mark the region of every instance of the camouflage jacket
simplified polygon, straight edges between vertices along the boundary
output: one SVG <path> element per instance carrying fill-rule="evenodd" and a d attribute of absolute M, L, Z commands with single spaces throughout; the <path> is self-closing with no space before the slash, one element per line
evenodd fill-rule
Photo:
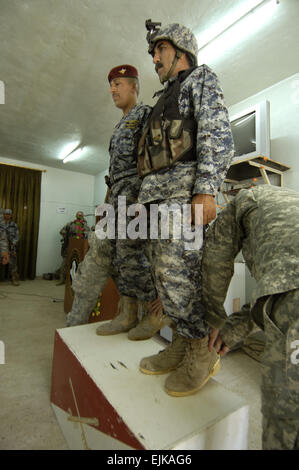
<path fill-rule="evenodd" d="M 9 245 L 9 249 L 13 251 L 15 251 L 17 243 L 19 240 L 19 232 L 18 225 L 13 221 L 11 220 L 6 223 L 4 221 L 3 227 L 6 233 L 7 238 Z"/>
<path fill-rule="evenodd" d="M 5 232 L 4 224 L 3 211 L 0 207 L 0 254 L 4 252 L 8 252 L 8 247 L 6 231 Z M 1 259 L 0 261 L 1 263 Z"/>
<path fill-rule="evenodd" d="M 151 111 L 151 108 L 142 104 L 137 104 L 125 115 L 115 127 L 110 141 L 109 150 L 110 156 L 109 177 L 112 184 L 121 179 L 128 176 L 137 175 L 137 145 L 141 131 Z"/>
<path fill-rule="evenodd" d="M 84 236 L 81 238 L 87 238 L 88 236 L 88 232 L 90 231 L 90 227 L 88 225 L 86 220 L 84 219 L 82 226 L 82 230 L 78 231 L 78 226 L 75 220 L 65 225 L 60 231 L 60 233 L 64 238 L 75 237 L 81 234 Z"/>
<path fill-rule="evenodd" d="M 217 77 L 207 65 L 200 65 L 182 82 L 178 103 L 181 116 L 186 119 L 194 119 L 197 125 L 196 138 L 196 161 L 177 164 L 169 169 L 164 169 L 146 176 L 143 180 L 138 201 L 143 203 L 177 197 L 189 197 L 196 194 L 216 194 L 218 189 L 225 177 L 234 153 L 234 146 L 227 108 L 224 103 L 223 93 Z M 173 76 L 165 85 L 164 92 L 168 87 L 170 82 L 177 78 Z"/>
<path fill-rule="evenodd" d="M 247 266 L 256 281 L 256 287 L 251 300 L 251 311 L 253 315 L 257 312 L 261 312 L 260 306 L 264 296 L 286 292 L 299 287 L 299 193 L 283 188 L 267 185 L 259 185 L 252 189 L 240 191 L 218 216 L 208 231 L 204 245 L 202 270 L 203 274 L 203 298 L 207 313 L 206 320 L 213 328 L 218 328 L 223 325 L 227 317 L 223 304 L 225 300 L 229 284 L 234 272 L 234 259 L 241 249 Z M 263 323 L 258 321 L 254 318 L 256 323 Z"/>
<path fill-rule="evenodd" d="M 8 245 L 6 232 L 3 226 L 3 225 L 0 224 L 0 253 L 8 252 Z"/>

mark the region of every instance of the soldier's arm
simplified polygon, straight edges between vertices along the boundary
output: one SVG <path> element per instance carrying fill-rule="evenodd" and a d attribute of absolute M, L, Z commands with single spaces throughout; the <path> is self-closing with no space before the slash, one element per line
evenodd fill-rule
<path fill-rule="evenodd" d="M 243 230 L 236 221 L 235 212 L 235 206 L 232 201 L 226 207 L 218 216 L 216 220 L 208 230 L 203 249 L 202 272 L 203 300 L 206 311 L 206 320 L 213 329 L 221 328 L 227 318 L 224 307 L 224 303 L 229 285 L 234 272 L 234 260 L 242 246 Z"/>
<path fill-rule="evenodd" d="M 65 225 L 60 231 L 60 235 L 63 237 L 65 237 L 66 236 L 69 229 L 70 224 L 69 223 Z"/>
<path fill-rule="evenodd" d="M 110 187 L 107 187 L 106 195 L 104 201 L 104 203 L 108 203 L 107 202 L 110 192 Z"/>
<path fill-rule="evenodd" d="M 8 246 L 8 242 L 7 238 L 6 231 L 0 227 L 0 248 L 1 258 L 2 264 L 7 264 L 9 261 Z"/>
<path fill-rule="evenodd" d="M 17 224 L 14 224 L 14 230 L 12 240 L 11 238 L 11 243 L 13 251 L 17 250 L 16 249 L 16 246 L 19 240 L 19 230 Z"/>
<path fill-rule="evenodd" d="M 252 317 L 251 318 L 250 304 L 245 304 L 239 312 L 236 312 L 230 315 L 224 324 L 220 331 L 220 335 L 225 344 L 230 348 L 234 347 L 238 343 L 244 340 L 250 333 L 254 327 L 254 323 Z"/>
<path fill-rule="evenodd" d="M 14 240 L 14 244 L 16 245 L 18 243 L 19 239 L 19 229 L 17 223 L 16 226 L 16 230 Z"/>
<path fill-rule="evenodd" d="M 224 102 L 223 92 L 217 77 L 207 66 L 203 66 L 202 71 L 197 81 L 193 80 L 192 85 L 192 96 L 194 111 L 194 117 L 198 124 L 196 142 L 197 162 L 198 160 L 196 180 L 193 190 L 193 195 L 199 194 L 212 195 L 216 195 L 217 191 L 224 179 L 234 154 L 234 147 L 228 112 Z"/>

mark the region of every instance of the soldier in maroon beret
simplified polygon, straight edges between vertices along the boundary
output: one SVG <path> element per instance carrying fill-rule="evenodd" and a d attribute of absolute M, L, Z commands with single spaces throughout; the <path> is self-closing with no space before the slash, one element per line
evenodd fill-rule
<path fill-rule="evenodd" d="M 122 110 L 125 116 L 131 108 L 132 109 L 136 104 L 136 99 L 139 94 L 139 87 L 138 72 L 136 68 L 130 65 L 121 65 L 116 67 L 115 67 L 110 71 L 108 75 L 108 80 L 110 85 L 110 89 L 115 105 Z"/>
<path fill-rule="evenodd" d="M 145 254 L 145 241 L 140 239 L 123 239 L 116 234 L 116 239 L 98 239 L 96 227 L 94 237 L 89 239 L 90 248 L 79 267 L 72 285 L 75 295 L 72 310 L 68 315 L 67 326 L 77 325 L 88 321 L 88 315 L 96 304 L 99 295 L 103 290 L 108 279 L 112 277 L 117 286 L 120 297 L 118 315 L 111 321 L 100 325 L 96 331 L 98 335 L 112 335 L 127 331 L 129 340 L 141 340 L 150 338 L 165 325 L 165 317 L 162 310 L 155 315 L 149 313 L 150 302 L 154 301 L 157 295 L 151 274 L 150 264 Z M 150 107 L 137 103 L 139 88 L 138 71 L 133 65 L 124 64 L 113 68 L 108 75 L 111 96 L 116 107 L 120 109 L 123 115 L 118 124 L 114 128 L 109 147 L 110 158 L 109 175 L 106 179 L 108 188 L 105 200 L 114 209 L 116 226 L 118 226 L 118 196 L 126 196 L 126 206 L 136 203 L 141 183 L 137 173 L 137 145 L 141 131 L 151 111 Z"/>

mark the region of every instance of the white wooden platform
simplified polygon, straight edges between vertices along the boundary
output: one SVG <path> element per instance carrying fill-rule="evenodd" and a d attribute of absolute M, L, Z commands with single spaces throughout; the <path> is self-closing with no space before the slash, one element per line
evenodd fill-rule
<path fill-rule="evenodd" d="M 86 325 L 56 330 L 53 364 L 51 399 L 52 406 L 70 449 L 147 449 L 151 450 L 168 449 L 247 449 L 248 415 L 248 405 L 238 396 L 227 390 L 215 379 L 211 379 L 203 389 L 193 396 L 181 398 L 171 397 L 164 392 L 163 387 L 166 375 L 151 376 L 141 373 L 138 367 L 141 358 L 155 353 L 164 348 L 160 340 L 155 338 L 145 341 L 129 341 L 126 334 L 104 337 L 97 336 L 95 332 L 98 325 L 94 323 Z"/>

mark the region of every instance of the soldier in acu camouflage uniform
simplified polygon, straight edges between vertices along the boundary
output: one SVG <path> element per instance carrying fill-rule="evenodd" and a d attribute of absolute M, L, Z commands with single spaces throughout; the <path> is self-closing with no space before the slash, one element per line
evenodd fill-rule
<path fill-rule="evenodd" d="M 96 303 L 99 294 L 103 290 L 108 279 L 112 277 L 116 283 L 120 295 L 119 310 L 118 315 L 112 321 L 99 326 L 97 330 L 97 335 L 110 335 L 129 331 L 128 337 L 132 340 L 140 340 L 150 338 L 164 325 L 164 317 L 161 312 L 160 316 L 148 315 L 149 302 L 156 299 L 156 293 L 151 275 L 149 262 L 145 255 L 145 242 L 141 240 L 121 239 L 117 235 L 115 240 L 106 239 L 102 240 L 98 239 L 95 232 L 90 240 L 90 248 L 84 260 L 79 266 L 73 285 L 75 296 L 72 310 L 68 315 L 68 325 L 72 325 L 86 322 L 90 312 Z M 108 76 L 112 97 L 116 106 L 123 111 L 123 117 L 116 126 L 112 135 L 109 148 L 110 158 L 108 189 L 105 201 L 113 207 L 118 221 L 118 196 L 126 196 L 126 205 L 136 204 L 141 182 L 137 174 L 137 144 L 140 131 L 148 116 L 150 108 L 141 104 L 137 104 L 137 100 L 139 83 L 137 70 L 131 65 L 122 65 L 112 69 Z M 144 315 L 138 324 L 142 312 Z"/>
<path fill-rule="evenodd" d="M 4 217 L 4 224 L 3 226 L 6 232 L 8 242 L 9 254 L 9 274 L 11 278 L 12 285 L 19 286 L 18 278 L 19 279 L 17 263 L 17 259 L 16 246 L 19 240 L 19 230 L 17 225 L 12 219 L 12 209 L 6 209 L 3 211 Z"/>
<path fill-rule="evenodd" d="M 8 243 L 6 232 L 4 225 L 3 211 L 0 207 L 0 256 L 2 264 L 6 264 L 9 262 Z"/>
<path fill-rule="evenodd" d="M 170 205 L 176 203 L 180 206 L 191 203 L 192 222 L 195 221 L 194 212 L 196 205 L 203 205 L 203 225 L 208 224 L 216 215 L 216 210 L 214 197 L 225 176 L 233 155 L 233 143 L 228 114 L 217 77 L 206 65 L 197 66 L 197 44 L 193 33 L 187 28 L 178 24 L 172 24 L 157 30 L 153 29 L 148 33 L 149 52 L 153 57 L 156 71 L 165 87 L 148 120 L 146 128 L 140 140 L 138 152 L 138 164 L 139 174 L 143 179 L 139 196 L 139 202 L 147 205 L 154 203 Z M 219 358 L 215 351 L 209 352 L 207 347 L 209 328 L 204 318 L 205 313 L 201 299 L 201 250 L 186 250 L 184 239 L 151 240 L 152 252 L 152 263 L 155 274 L 155 284 L 165 312 L 177 324 L 171 345 L 157 355 L 142 359 L 139 369 L 145 374 L 160 374 L 173 371 L 166 379 L 165 389 L 168 394 L 175 396 L 183 396 L 196 393 L 219 368 Z"/>
<path fill-rule="evenodd" d="M 263 449 L 299 449 L 299 254 L 299 193 L 279 187 L 262 185 L 248 190 L 241 190 L 219 215 L 207 234 L 203 257 L 203 298 L 207 312 L 206 319 L 210 326 L 216 330 L 211 331 L 210 348 L 214 346 L 221 356 L 248 335 L 256 324 L 264 330 L 266 340 L 263 358 L 262 379 Z M 234 269 L 234 260 L 241 248 L 246 264 L 257 283 L 251 303 L 251 309 L 244 308 L 227 319 L 223 305 Z"/>
<path fill-rule="evenodd" d="M 81 211 L 77 211 L 76 215 L 76 219 L 71 222 L 67 223 L 60 231 L 60 235 L 63 237 L 61 241 L 62 244 L 61 249 L 61 255 L 63 259 L 59 271 L 60 281 L 55 285 L 61 285 L 65 284 L 66 276 L 67 261 L 69 240 L 71 238 L 80 238 L 84 239 L 88 238 L 88 234 L 90 230 L 86 220 L 84 218 L 84 213 Z"/>

